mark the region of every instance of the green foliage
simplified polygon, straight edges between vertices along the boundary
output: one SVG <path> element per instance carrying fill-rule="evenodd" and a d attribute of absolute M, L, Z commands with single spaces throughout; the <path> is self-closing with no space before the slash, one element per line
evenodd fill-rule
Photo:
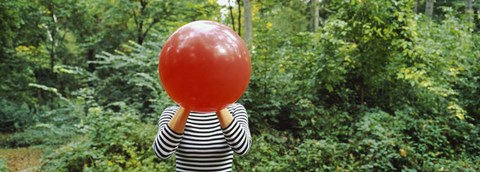
<path fill-rule="evenodd" d="M 290 5 L 285 6 L 279 5 L 282 3 L 275 4 L 280 6 L 276 8 L 280 8 L 283 10 L 279 11 L 273 10 L 272 11 L 270 15 L 271 19 L 270 20 L 272 23 L 272 30 L 278 32 L 289 34 L 293 34 L 306 31 L 308 23 L 305 14 L 304 16 L 305 10 L 305 4 L 299 2 L 293 1 L 292 0 Z M 292 22 L 285 22 L 285 20 L 288 20 Z"/>
<path fill-rule="evenodd" d="M 289 1 L 268 0 L 252 2 L 254 34 L 252 49 L 252 73 L 250 86 L 239 101 L 248 109 L 253 140 L 252 150 L 246 156 L 234 158 L 234 171 L 480 171 L 480 96 L 480 35 L 470 22 L 457 1 L 436 3 L 452 7 L 437 7 L 433 20 L 413 11 L 415 2 L 411 0 L 398 0 L 368 1 L 364 0 L 334 1 L 320 1 L 319 6 L 320 27 L 314 32 L 307 32 L 313 8 L 313 1 Z M 17 132 L 2 140 L 0 145 L 8 147 L 42 145 L 58 148 L 49 152 L 43 159 L 42 171 L 174 171 L 174 158 L 163 162 L 155 158 L 150 148 L 156 129 L 155 122 L 164 108 L 172 102 L 160 85 L 157 72 L 158 54 L 165 39 L 180 26 L 193 20 L 205 19 L 222 20 L 226 23 L 233 22 L 222 13 L 216 1 L 177 1 L 169 0 L 135 1 L 122 0 L 104 1 L 53 0 L 28 2 L 22 0 L 0 2 L 0 24 L 5 34 L 0 35 L 0 72 L 7 77 L 0 81 L 0 131 Z M 233 13 L 237 18 L 239 14 L 236 9 Z"/>
<path fill-rule="evenodd" d="M 263 130 L 260 134 L 252 136 L 252 147 L 249 153 L 242 157 L 235 156 L 234 161 L 234 171 L 288 171 L 290 165 L 288 161 L 292 158 L 289 154 L 289 148 L 287 148 L 288 143 L 292 141 L 293 137 L 287 133 L 274 130 L 269 130 Z M 294 149 L 292 144 L 290 148 Z"/>
<path fill-rule="evenodd" d="M 7 172 L 8 171 L 7 164 L 6 160 L 1 157 L 0 158 L 0 171 L 3 172 Z"/>
<path fill-rule="evenodd" d="M 272 31 L 268 22 L 256 30 L 262 35 L 255 38 L 255 48 L 253 52 L 253 75 L 249 89 L 242 99 L 250 110 L 254 128 L 264 128 L 265 121 L 276 128 L 294 133 L 286 137 L 301 138 L 297 140 L 276 142 L 263 137 L 283 138 L 273 131 L 261 132 L 255 142 L 250 154 L 253 158 L 245 157 L 237 158 L 237 168 L 255 171 L 330 171 L 334 170 L 367 171 L 424 170 L 436 171 L 459 169 L 470 171 L 478 171 L 478 138 L 478 127 L 468 121 L 467 113 L 475 116 L 478 108 L 478 94 L 473 95 L 478 89 L 478 65 L 472 61 L 478 61 L 479 55 L 475 45 L 476 34 L 472 34 L 466 24 L 451 14 L 447 15 L 445 20 L 439 24 L 412 14 L 412 1 L 338 1 L 326 5 L 336 12 L 330 16 L 316 33 L 289 33 L 288 28 L 283 32 L 279 30 Z M 476 98 L 459 99 L 468 97 L 463 91 Z"/>
<path fill-rule="evenodd" d="M 406 110 L 390 114 L 377 110 L 358 114 L 360 119 L 349 128 L 337 130 L 337 132 L 352 133 L 345 141 L 340 140 L 327 133 L 322 134 L 323 139 L 296 139 L 290 134 L 273 130 L 262 130 L 260 134 L 253 137 L 253 146 L 249 154 L 243 157 L 235 157 L 235 170 L 258 171 L 330 171 L 334 170 L 363 171 L 389 171 L 412 170 L 442 171 L 447 170 L 478 171 L 480 162 L 478 158 L 480 135 L 478 128 L 464 121 L 438 121 L 431 119 L 426 119 L 412 111 Z M 335 123 L 335 119 L 324 119 L 328 122 Z"/>
<path fill-rule="evenodd" d="M 14 1 L 2 0 L 0 4 L 0 11 L 3 11 L 0 15 L 0 27 L 2 27 L 2 33 L 3 33 L 0 37 L 0 51 L 1 59 L 8 58 L 11 53 L 14 53 L 14 49 L 19 45 L 24 45 L 27 43 L 33 43 L 33 45 L 37 45 L 40 40 L 39 33 L 36 29 L 38 28 L 38 13 L 39 9 L 34 5 L 37 5 L 29 1 L 25 0 Z M 22 34 L 18 34 L 20 30 Z"/>
<path fill-rule="evenodd" d="M 347 112 L 354 112 L 363 105 L 371 107 L 380 106 L 388 109 L 403 98 L 393 96 L 404 94 L 401 90 L 397 92 L 392 76 L 397 71 L 387 70 L 392 58 L 399 52 L 396 43 L 400 41 L 406 42 L 411 33 L 409 31 L 413 26 L 413 13 L 408 6 L 412 5 L 407 1 L 401 1 L 397 3 L 390 2 L 386 5 L 378 1 L 359 2 L 353 3 L 341 2 L 335 2 L 332 6 L 338 11 L 335 15 L 331 15 L 317 33 L 299 33 L 291 35 L 269 29 L 263 30 L 262 37 L 258 37 L 254 40 L 255 48 L 252 53 L 254 74 L 251 81 L 251 90 L 260 90 L 255 92 L 247 92 L 244 100 L 249 108 L 253 108 L 253 112 L 261 112 L 261 114 L 255 115 L 278 124 L 279 121 L 289 121 L 294 124 L 286 124 L 295 127 L 307 127 L 299 123 L 304 120 L 315 118 L 315 114 L 322 111 L 322 108 L 339 108 Z"/>
<path fill-rule="evenodd" d="M 48 108 L 38 110 L 38 112 L 34 113 L 30 112 L 29 115 L 35 115 L 33 116 L 20 116 L 18 121 L 27 120 L 35 120 L 22 127 L 22 132 L 17 132 L 13 134 L 5 140 L 2 141 L 2 145 L 9 147 L 24 147 L 36 145 L 56 145 L 63 144 L 75 137 L 78 133 L 74 125 L 78 123 L 83 113 L 82 106 L 63 103 L 65 105 L 57 107 L 53 110 Z"/>
<path fill-rule="evenodd" d="M 473 49 L 472 35 L 467 25 L 450 14 L 440 26 L 428 20 L 417 22 L 418 17 L 413 14 L 411 1 L 389 1 L 385 3 L 378 1 L 351 1 L 349 2 L 334 2 L 330 4 L 332 10 L 336 10 L 316 33 L 306 33 L 288 34 L 289 31 L 281 32 L 267 28 L 258 30 L 262 35 L 254 40 L 255 48 L 252 52 L 253 60 L 253 74 L 250 89 L 245 95 L 243 100 L 254 113 L 254 121 L 270 121 L 275 124 L 288 126 L 292 128 L 307 127 L 307 122 L 313 129 L 318 118 L 316 114 L 329 113 L 328 109 L 349 113 L 368 107 L 379 107 L 390 113 L 406 106 L 412 106 L 426 113 L 456 116 L 460 120 L 464 119 L 467 112 L 472 111 L 472 107 L 466 110 L 458 94 L 464 90 L 477 90 L 476 68 L 473 62 L 479 58 L 477 49 Z M 470 107 L 473 101 L 468 100 Z M 288 121 L 286 125 L 280 121 Z M 450 40 L 463 40 L 453 42 Z"/>
<path fill-rule="evenodd" d="M 6 140 L 4 144 L 8 147 L 23 147 L 37 145 L 58 145 L 66 143 L 77 135 L 77 133 L 75 129 L 69 125 L 65 125 L 57 126 L 50 124 L 49 123 L 45 124 L 40 123 L 28 128 L 25 131 L 14 134 Z"/>
<path fill-rule="evenodd" d="M 18 104 L 15 102 L 13 102 L 0 98 L 0 132 L 9 132 L 22 130 L 26 128 L 30 125 L 34 123 L 38 120 L 36 114 L 30 111 L 30 110 L 26 104 Z"/>
<path fill-rule="evenodd" d="M 93 79 L 92 84 L 94 84 L 94 91 L 93 95 L 95 100 L 100 104 L 115 109 L 119 109 L 115 102 L 124 103 L 142 112 L 142 120 L 156 121 L 158 116 L 171 101 L 163 90 L 160 84 L 157 72 L 159 46 L 148 41 L 144 46 L 131 42 L 130 46 L 125 46 L 124 49 L 128 54 L 118 51 L 117 54 L 104 53 L 98 56 L 96 61 L 90 62 L 97 64 L 97 70 Z"/>
<path fill-rule="evenodd" d="M 468 90 L 476 90 L 476 86 L 471 86 L 465 85 L 466 81 L 469 83 L 475 83 L 475 76 L 470 73 L 475 71 L 473 60 L 478 59 L 478 50 L 474 49 L 469 28 L 461 21 L 449 13 L 441 24 L 434 23 L 427 19 L 418 26 L 418 34 L 411 49 L 402 53 L 412 53 L 412 59 L 396 59 L 405 65 L 394 64 L 399 68 L 398 79 L 404 80 L 414 88 L 413 91 L 417 99 L 412 104 L 419 106 L 418 108 L 434 110 L 434 112 L 447 113 L 460 119 L 465 119 L 466 113 L 465 109 L 461 106 L 462 100 L 458 99 L 458 95 L 462 90 L 456 89 L 462 87 Z"/>
<path fill-rule="evenodd" d="M 24 56 L 20 53 L 31 53 L 30 48 L 23 46 L 18 49 L 25 52 L 23 52 L 16 54 L 12 52 L 7 54 L 1 55 L 0 62 L 0 73 L 8 77 L 4 79 L 0 80 L 0 97 L 5 100 L 13 101 L 19 103 L 25 103 L 31 105 L 39 100 L 33 96 L 33 91 L 28 87 L 28 83 L 36 82 L 36 78 L 34 76 L 34 68 L 32 63 Z"/>
<path fill-rule="evenodd" d="M 397 119 L 395 118 L 403 116 L 393 116 L 384 112 L 369 112 L 356 124 L 357 130 L 355 136 L 348 141 L 352 143 L 351 152 L 349 156 L 360 162 L 356 162 L 356 168 L 367 170 L 374 170 L 387 171 L 403 169 L 406 167 L 415 167 L 414 163 L 412 162 L 415 155 L 410 145 L 403 140 L 405 136 L 404 131 L 408 126 L 405 120 Z"/>
<path fill-rule="evenodd" d="M 85 118 L 75 127 L 84 134 L 46 156 L 43 161 L 43 165 L 40 171 L 119 171 L 123 170 L 130 171 L 150 171 L 154 170 L 169 171 L 173 171 L 172 163 L 160 162 L 156 159 L 154 154 L 151 149 L 152 140 L 147 138 L 153 138 L 156 131 L 156 127 L 152 125 L 147 125 L 141 122 L 138 115 L 135 114 L 139 112 L 124 105 L 121 105 L 121 109 L 118 113 L 98 107 L 90 108 L 88 112 L 88 116 Z"/>

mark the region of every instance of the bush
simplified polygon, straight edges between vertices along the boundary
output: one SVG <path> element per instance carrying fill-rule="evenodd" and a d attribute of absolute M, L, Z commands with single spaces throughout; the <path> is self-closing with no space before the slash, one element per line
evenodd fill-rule
<path fill-rule="evenodd" d="M 472 172 L 479 171 L 480 169 L 480 161 L 478 157 L 473 157 L 461 153 L 457 158 L 444 158 L 432 159 L 429 161 L 422 164 L 421 169 L 425 171 L 457 171 Z"/>
<path fill-rule="evenodd" d="M 0 172 L 7 172 L 8 171 L 7 164 L 6 160 L 1 157 L 0 158 Z"/>
<path fill-rule="evenodd" d="M 337 170 L 345 171 L 391 171 L 410 170 L 441 171 L 479 171 L 480 138 L 479 129 L 466 121 L 460 120 L 447 114 L 433 118 L 428 115 L 420 114 L 412 109 L 407 109 L 390 114 L 378 109 L 368 109 L 355 115 L 358 121 L 351 120 L 350 128 L 334 128 L 338 126 L 347 126 L 343 123 L 332 119 L 340 119 L 345 117 L 335 117 L 327 115 L 320 124 L 325 124 L 324 131 L 316 131 L 317 139 L 310 138 L 307 133 L 304 138 L 295 136 L 290 132 L 273 130 L 263 130 L 258 134 L 253 135 L 253 144 L 250 152 L 243 157 L 235 157 L 234 169 L 238 171 L 329 171 Z M 335 129 L 327 129 L 331 126 Z M 344 114 L 352 116 L 354 114 Z"/>
<path fill-rule="evenodd" d="M 163 41 L 158 42 L 147 42 L 142 45 L 139 45 L 133 42 L 124 46 L 123 52 L 117 50 L 115 54 L 105 52 L 98 55 L 96 60 L 91 62 L 97 65 L 96 72 L 91 77 L 93 88 L 93 94 L 91 94 L 95 99 L 98 104 L 116 111 L 119 107 L 114 102 L 123 102 L 129 105 L 130 107 L 140 111 L 141 121 L 147 121 L 153 124 L 157 119 L 156 114 L 160 114 L 167 105 L 172 103 L 160 83 L 157 70 L 158 66 L 158 53 Z M 157 36 L 163 38 L 164 36 Z"/>
<path fill-rule="evenodd" d="M 347 149 L 349 148 L 349 145 L 345 143 L 341 143 L 330 140 L 318 140 L 306 139 L 299 145 L 295 149 L 294 155 L 292 155 L 293 159 L 291 163 L 293 166 L 292 171 L 332 171 L 352 167 L 346 164 L 354 165 L 349 163 L 351 160 L 352 155 L 348 153 Z"/>
<path fill-rule="evenodd" d="M 30 110 L 26 104 L 22 104 L 14 102 L 8 101 L 2 98 L 0 98 L 0 132 L 5 132 L 20 131 L 26 128 L 30 125 L 36 122 L 37 118 L 36 114 Z"/>
<path fill-rule="evenodd" d="M 293 150 L 293 142 L 292 137 L 285 132 L 281 132 L 274 130 L 263 130 L 260 134 L 256 134 L 252 135 L 252 146 L 249 152 L 245 155 L 241 157 L 239 156 L 234 156 L 234 160 L 233 171 L 289 171 L 290 167 L 291 157 L 290 150 Z"/>
<path fill-rule="evenodd" d="M 165 162 L 161 162 L 156 158 L 151 148 L 152 142 L 157 130 L 156 126 L 142 123 L 139 116 L 135 110 L 120 104 L 121 109 L 119 113 L 114 111 L 97 107 L 89 109 L 88 116 L 78 125 L 79 129 L 83 134 L 73 141 L 46 156 L 43 160 L 42 171 L 120 171 L 124 170 L 129 171 L 173 171 L 174 167 L 172 163 L 173 159 Z"/>
<path fill-rule="evenodd" d="M 257 28 L 252 51 L 252 76 L 250 86 L 240 101 L 249 111 L 254 143 L 251 152 L 243 157 L 235 156 L 234 171 L 331 171 L 335 170 L 364 171 L 405 171 L 479 170 L 480 129 L 477 125 L 479 108 L 478 98 L 479 86 L 478 39 L 466 24 L 451 12 L 447 12 L 444 21 L 435 22 L 426 17 L 420 17 L 412 11 L 414 1 L 347 1 L 334 1 L 324 4 L 336 12 L 328 15 L 317 32 L 304 32 L 303 26 L 298 30 L 282 30 L 285 26 L 278 26 L 262 28 Z M 146 42 L 142 45 L 131 43 L 115 53 L 101 53 L 92 63 L 96 65 L 96 71 L 88 75 L 89 87 L 78 92 L 85 102 L 76 112 L 86 115 L 73 120 L 76 126 L 70 125 L 40 123 L 12 137 L 15 146 L 34 144 L 60 144 L 79 130 L 82 134 L 73 141 L 47 156 L 42 170 L 103 171 L 148 171 L 156 169 L 174 170 L 173 159 L 159 163 L 150 150 L 151 142 L 156 130 L 155 126 L 143 123 L 154 123 L 165 106 L 171 102 L 159 84 L 156 71 L 158 51 L 164 36 L 160 36 L 158 43 Z M 20 121 L 18 126 L 27 126 Z M 287 10 L 293 14 L 298 12 Z"/>
<path fill-rule="evenodd" d="M 59 102 L 57 106 L 54 110 L 44 107 L 43 109 L 39 109 L 37 113 L 35 123 L 31 123 L 23 127 L 25 128 L 23 131 L 14 133 L 7 138 L 2 144 L 8 147 L 25 147 L 35 145 L 57 145 L 65 143 L 69 141 L 74 138 L 78 134 L 77 129 L 75 126 L 80 120 L 79 119 L 83 113 L 83 106 L 76 104 L 70 104 L 63 102 Z"/>
<path fill-rule="evenodd" d="M 4 144 L 8 147 L 26 147 L 34 145 L 57 145 L 65 143 L 69 141 L 75 137 L 77 133 L 75 128 L 70 124 L 65 124 L 60 126 L 56 126 L 52 124 L 46 123 L 41 123 L 33 126 L 29 128 L 22 132 L 16 133 L 12 135 L 6 140 Z"/>
<path fill-rule="evenodd" d="M 353 158 L 355 162 L 354 165 L 344 167 L 348 168 L 378 171 L 385 171 L 400 170 L 404 168 L 404 166 L 412 166 L 413 157 L 409 154 L 412 152 L 412 148 L 405 138 L 409 136 L 404 132 L 409 126 L 405 119 L 399 119 L 397 116 L 391 115 L 382 111 L 373 110 L 370 112 L 365 113 L 359 122 L 355 124 L 356 128 L 355 134 L 349 141 L 350 143 L 349 156 Z"/>

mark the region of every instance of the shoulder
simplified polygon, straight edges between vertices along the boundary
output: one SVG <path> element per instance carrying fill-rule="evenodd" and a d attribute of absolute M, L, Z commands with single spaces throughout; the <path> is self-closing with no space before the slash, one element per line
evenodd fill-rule
<path fill-rule="evenodd" d="M 165 109 L 168 110 L 166 109 L 171 110 L 177 110 L 181 107 L 180 106 L 176 104 L 174 105 L 169 106 Z"/>
<path fill-rule="evenodd" d="M 238 103 L 232 103 L 234 104 L 230 104 L 227 108 L 233 116 L 239 116 L 237 115 L 247 116 L 247 112 L 244 106 Z"/>
<path fill-rule="evenodd" d="M 234 103 L 229 105 L 228 104 L 227 109 L 231 110 L 230 109 L 234 110 L 235 109 L 245 109 L 245 107 L 239 103 Z"/>
<path fill-rule="evenodd" d="M 165 115 L 171 115 L 173 116 L 180 107 L 177 105 L 172 105 L 174 106 L 170 106 L 166 108 L 165 108 L 162 114 Z"/>

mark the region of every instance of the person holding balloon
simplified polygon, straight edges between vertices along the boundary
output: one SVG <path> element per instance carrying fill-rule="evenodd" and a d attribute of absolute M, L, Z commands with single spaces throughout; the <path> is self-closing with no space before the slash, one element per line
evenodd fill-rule
<path fill-rule="evenodd" d="M 158 124 L 158 131 L 153 143 L 152 147 L 157 157 L 165 159 L 176 153 L 176 171 L 231 171 L 234 152 L 243 156 L 250 150 L 252 143 L 249 127 L 247 111 L 242 105 L 236 102 L 247 88 L 251 71 L 251 62 L 247 47 L 240 37 L 231 29 L 224 25 L 211 21 L 196 21 L 183 26 L 173 33 L 165 43 L 159 58 L 159 71 L 161 83 L 169 96 L 178 104 L 167 108 L 161 114 Z"/>

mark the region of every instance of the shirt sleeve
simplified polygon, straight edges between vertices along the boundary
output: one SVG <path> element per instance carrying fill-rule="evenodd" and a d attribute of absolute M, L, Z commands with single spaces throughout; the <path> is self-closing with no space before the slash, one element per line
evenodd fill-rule
<path fill-rule="evenodd" d="M 169 121 L 172 119 L 178 109 L 178 107 L 170 107 L 166 109 L 165 109 L 160 118 L 158 122 L 158 131 L 156 136 L 153 142 L 152 148 L 155 153 L 156 156 L 162 159 L 166 159 L 172 155 L 176 150 L 182 139 L 183 135 L 184 134 L 178 133 L 177 133 L 171 129 L 168 125 Z"/>
<path fill-rule="evenodd" d="M 232 105 L 227 108 L 233 117 L 233 121 L 224 129 L 222 129 L 226 140 L 229 145 L 233 150 L 236 153 L 240 155 L 245 155 L 250 149 L 252 143 L 251 136 L 248 123 L 248 118 L 246 110 L 242 105 L 237 103 Z"/>

